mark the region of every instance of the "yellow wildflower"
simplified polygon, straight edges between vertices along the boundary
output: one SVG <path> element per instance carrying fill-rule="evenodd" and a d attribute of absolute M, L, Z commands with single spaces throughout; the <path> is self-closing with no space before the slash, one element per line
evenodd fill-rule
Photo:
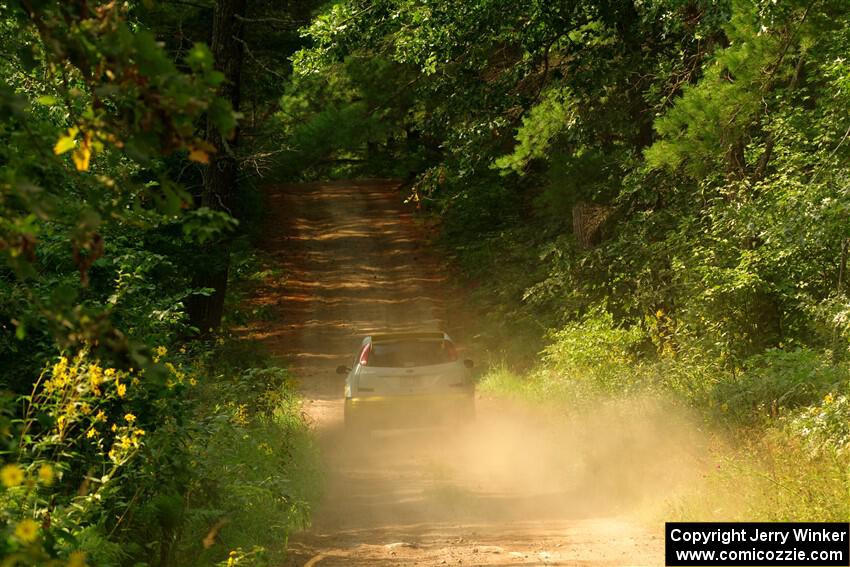
<path fill-rule="evenodd" d="M 90 439 L 96 436 L 97 434 L 97 430 L 93 427 L 89 429 L 86 434 L 86 437 Z"/>
<path fill-rule="evenodd" d="M 247 404 L 240 404 L 236 409 L 236 411 L 233 420 L 237 425 L 247 425 L 249 421 L 248 417 Z"/>
<path fill-rule="evenodd" d="M 134 430 L 133 434 L 138 437 L 144 436 L 145 435 L 145 431 L 142 429 L 138 428 Z"/>
<path fill-rule="evenodd" d="M 24 481 L 24 473 L 20 466 L 14 463 L 3 466 L 0 470 L 0 480 L 4 486 L 9 488 L 18 486 Z"/>
<path fill-rule="evenodd" d="M 94 364 L 89 367 L 89 379 L 92 390 L 97 394 L 100 394 L 100 390 L 99 388 L 104 379 L 104 372 L 98 365 Z"/>
<path fill-rule="evenodd" d="M 116 374 L 116 370 L 113 368 L 109 368 L 104 371 L 104 376 L 109 379 L 113 378 Z"/>
<path fill-rule="evenodd" d="M 55 474 L 53 468 L 50 464 L 45 463 L 40 466 L 38 473 L 38 478 L 41 483 L 47 486 L 53 485 Z"/>
<path fill-rule="evenodd" d="M 111 428 L 112 433 L 117 431 L 117 425 L 115 424 L 113 424 Z"/>
<path fill-rule="evenodd" d="M 190 378 L 189 382 L 191 386 L 195 386 L 197 385 L 197 381 L 195 377 L 194 376 Z"/>
<path fill-rule="evenodd" d="M 827 405 L 831 404 L 834 400 L 833 394 L 832 393 L 828 393 L 823 399 L 824 404 Z"/>
<path fill-rule="evenodd" d="M 127 422 L 132 423 L 136 420 L 136 416 L 135 415 L 131 413 L 127 413 L 124 417 Z"/>
<path fill-rule="evenodd" d="M 38 525 L 33 519 L 25 519 L 16 525 L 14 533 L 17 538 L 24 543 L 32 543 L 37 538 L 38 532 Z"/>
<path fill-rule="evenodd" d="M 117 385 L 117 392 L 119 397 L 125 397 L 127 388 L 125 384 L 119 383 Z"/>
<path fill-rule="evenodd" d="M 103 410 L 99 410 L 96 416 L 95 417 L 95 421 L 106 421 L 107 417 Z"/>
<path fill-rule="evenodd" d="M 86 567 L 86 556 L 85 552 L 79 551 L 75 551 L 70 554 L 68 558 L 67 567 Z"/>
<path fill-rule="evenodd" d="M 67 370 L 68 360 L 64 356 L 59 358 L 59 361 L 53 366 L 52 373 L 55 376 L 63 375 Z"/>
<path fill-rule="evenodd" d="M 156 354 L 161 357 L 166 355 L 167 353 L 167 348 L 164 346 L 160 346 L 155 349 Z"/>

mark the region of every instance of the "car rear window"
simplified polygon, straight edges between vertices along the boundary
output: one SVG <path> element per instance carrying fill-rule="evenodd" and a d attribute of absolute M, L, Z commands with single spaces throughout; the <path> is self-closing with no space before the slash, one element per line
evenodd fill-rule
<path fill-rule="evenodd" d="M 452 343 L 444 340 L 403 340 L 399 341 L 373 343 L 371 352 L 368 359 L 368 365 L 375 367 L 407 367 L 434 365 L 450 362 L 456 359 L 456 352 Z"/>

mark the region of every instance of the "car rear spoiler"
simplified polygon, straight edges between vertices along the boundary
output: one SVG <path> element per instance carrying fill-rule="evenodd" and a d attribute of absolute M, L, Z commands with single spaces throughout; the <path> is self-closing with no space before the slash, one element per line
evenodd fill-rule
<path fill-rule="evenodd" d="M 402 340 L 443 340 L 447 338 L 443 332 L 399 332 L 397 333 L 388 333 L 371 335 L 371 339 L 373 343 L 386 342 L 390 342 Z"/>

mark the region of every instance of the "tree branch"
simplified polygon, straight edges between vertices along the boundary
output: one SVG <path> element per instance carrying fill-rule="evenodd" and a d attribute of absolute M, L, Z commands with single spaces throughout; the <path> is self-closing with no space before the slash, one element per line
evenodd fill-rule
<path fill-rule="evenodd" d="M 246 41 L 238 37 L 233 36 L 233 39 L 241 44 L 243 48 L 250 58 L 262 69 L 268 73 L 282 80 L 287 80 L 287 77 L 274 70 L 270 68 L 261 61 L 254 55 Z"/>
<path fill-rule="evenodd" d="M 300 20 L 270 17 L 254 18 L 249 18 L 237 15 L 236 18 L 243 23 L 275 23 L 287 26 L 292 26 L 293 30 L 308 23 L 308 20 Z"/>
<path fill-rule="evenodd" d="M 200 9 L 206 10 L 210 10 L 214 9 L 214 4 L 201 4 L 189 1 L 190 0 L 165 0 L 166 3 L 183 5 L 189 6 Z"/>

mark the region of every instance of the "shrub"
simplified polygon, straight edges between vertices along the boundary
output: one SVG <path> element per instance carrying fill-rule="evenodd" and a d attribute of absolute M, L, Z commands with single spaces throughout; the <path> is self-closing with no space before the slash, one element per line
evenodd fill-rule
<path fill-rule="evenodd" d="M 816 456 L 833 453 L 839 455 L 850 456 L 850 397 L 845 383 L 840 393 L 828 392 L 819 403 L 801 409 L 787 418 L 787 425 L 789 432 L 803 440 L 805 445 L 811 454 Z"/>
<path fill-rule="evenodd" d="M 3 534 L 0 554 L 9 558 L 8 564 L 55 564 L 82 565 L 93 541 L 98 542 L 106 537 L 105 526 L 111 526 L 110 531 L 121 530 L 132 499 L 125 482 L 128 474 L 144 452 L 149 439 L 165 418 L 158 412 L 166 408 L 148 404 L 146 392 L 150 387 L 142 372 L 105 367 L 83 350 L 72 358 L 62 357 L 44 369 L 31 394 L 22 398 L 23 408 L 20 419 L 7 419 L 15 414 L 7 402 L 3 440 L 2 497 L 0 501 L 0 518 Z M 150 484 L 134 486 L 139 494 L 151 489 L 157 479 L 151 477 Z M 176 375 L 179 371 L 172 363 L 168 368 Z"/>
<path fill-rule="evenodd" d="M 587 314 L 582 321 L 570 323 L 552 334 L 552 341 L 543 351 L 544 365 L 563 380 L 575 380 L 584 382 L 591 388 L 610 393 L 630 391 L 642 385 L 640 378 L 644 375 L 639 367 L 641 347 L 649 340 L 646 333 L 638 327 L 617 327 L 611 314 L 599 307 Z"/>
<path fill-rule="evenodd" d="M 3 463 L 0 467 L 0 553 L 6 565 L 161 565 L 211 565 L 229 561 L 243 565 L 261 565 L 269 555 L 262 546 L 280 546 L 292 530 L 308 522 L 310 505 L 318 490 L 317 458 L 286 371 L 271 367 L 245 368 L 228 358 L 216 362 L 215 350 L 172 356 L 160 346 L 145 370 L 121 369 L 105 365 L 86 350 L 46 366 L 31 394 L 18 399 L 8 395 L 0 401 L 0 427 Z"/>
<path fill-rule="evenodd" d="M 300 407 L 287 372 L 282 368 L 271 368 L 237 370 L 229 379 L 210 384 L 203 396 L 218 400 L 213 411 L 198 415 L 199 435 L 194 436 L 189 451 L 193 465 L 193 478 L 186 497 L 187 517 L 181 565 L 196 562 L 211 564 L 228 559 L 230 551 L 237 551 L 240 565 L 255 564 L 272 555 L 266 548 L 281 549 L 293 529 L 307 526 L 311 504 L 317 497 L 320 485 L 317 453 L 307 428 L 300 415 Z M 253 549 L 249 554 L 239 549 Z"/>
<path fill-rule="evenodd" d="M 839 383 L 847 379 L 847 367 L 831 365 L 826 356 L 805 348 L 800 348 L 790 351 L 771 349 L 746 360 L 743 371 L 734 374 L 730 373 L 718 380 L 712 394 L 713 403 L 734 418 L 745 423 L 777 417 L 797 408 L 816 403 Z"/>

